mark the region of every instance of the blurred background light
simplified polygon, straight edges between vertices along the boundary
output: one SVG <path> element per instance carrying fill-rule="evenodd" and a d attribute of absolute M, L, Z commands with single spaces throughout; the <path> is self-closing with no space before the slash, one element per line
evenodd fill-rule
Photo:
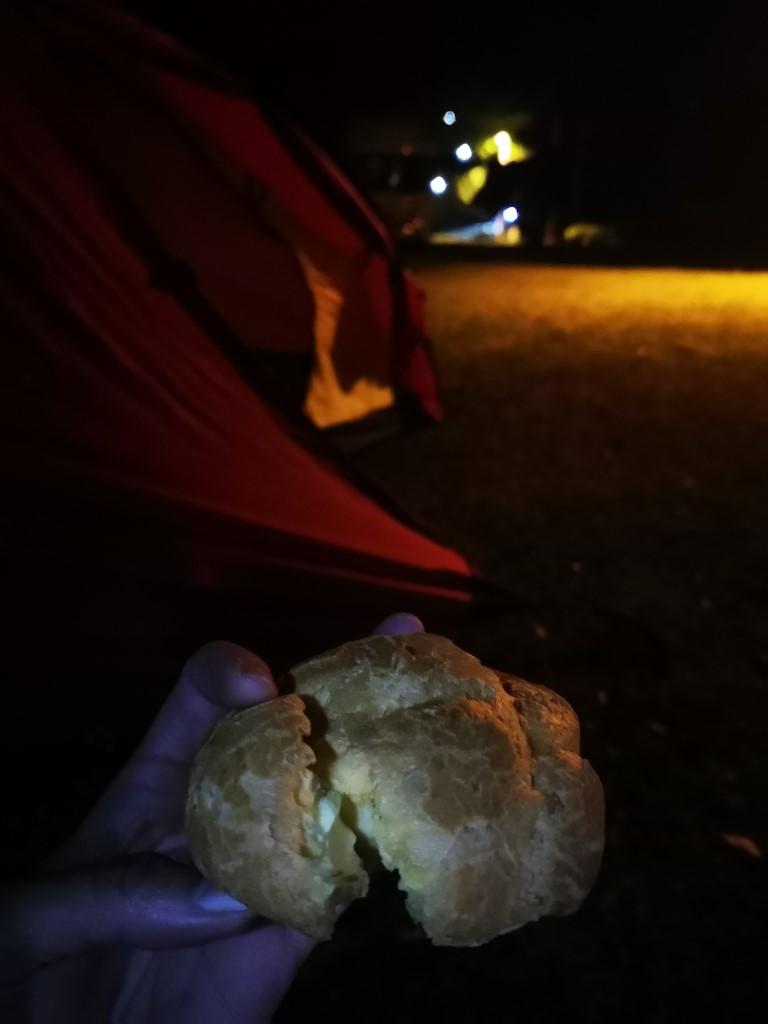
<path fill-rule="evenodd" d="M 458 178 L 456 182 L 456 189 L 459 199 L 465 204 L 470 205 L 477 194 L 485 184 L 488 176 L 488 170 L 483 164 L 472 168 Z"/>
<path fill-rule="evenodd" d="M 438 175 L 429 182 L 429 187 L 433 194 L 440 195 L 444 193 L 447 189 L 447 182 L 443 177 Z"/>
<path fill-rule="evenodd" d="M 497 148 L 497 157 L 500 165 L 505 166 L 511 162 L 512 158 L 512 142 L 511 137 L 507 131 L 501 131 L 494 135 L 493 140 Z"/>
<path fill-rule="evenodd" d="M 494 136 L 485 138 L 476 148 L 477 156 L 481 159 L 486 160 L 495 157 L 502 167 L 514 162 L 522 162 L 528 159 L 533 155 L 532 150 L 518 142 L 505 130 L 497 132 Z"/>

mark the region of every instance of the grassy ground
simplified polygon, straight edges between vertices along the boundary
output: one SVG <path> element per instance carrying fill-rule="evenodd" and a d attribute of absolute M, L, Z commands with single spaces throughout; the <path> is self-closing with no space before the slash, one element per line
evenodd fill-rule
<path fill-rule="evenodd" d="M 364 470 L 435 536 L 465 553 L 482 571 L 515 593 L 520 611 L 477 622 L 459 640 L 491 664 L 555 687 L 574 704 L 582 720 L 583 749 L 605 782 L 608 812 L 606 853 L 600 881 L 581 912 L 568 920 L 539 922 L 476 951 L 432 950 L 399 919 L 352 917 L 337 941 L 317 951 L 283 1009 L 281 1021 L 317 1020 L 422 1021 L 734 1021 L 768 1008 L 763 951 L 768 905 L 768 764 L 765 735 L 768 713 L 768 275 L 724 272 L 446 264 L 420 268 L 445 401 L 446 422 L 412 437 L 395 439 L 360 457 Z"/>

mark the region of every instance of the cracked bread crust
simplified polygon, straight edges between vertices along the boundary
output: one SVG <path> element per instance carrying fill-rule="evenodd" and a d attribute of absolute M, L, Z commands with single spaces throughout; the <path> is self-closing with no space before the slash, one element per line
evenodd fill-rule
<path fill-rule="evenodd" d="M 306 741 L 311 729 L 300 698 L 290 695 L 226 715 L 213 729 L 193 764 L 186 808 L 186 831 L 192 859 L 206 877 L 261 915 L 291 924 L 314 938 L 329 938 L 336 920 L 335 905 L 363 896 L 369 882 L 360 865 L 357 877 L 334 879 L 334 866 L 328 853 L 324 857 L 310 856 L 304 821 L 314 802 L 312 766 L 316 757 Z"/>
<path fill-rule="evenodd" d="M 297 693 L 250 710 L 263 712 L 247 721 L 262 771 L 308 771 L 305 708 L 312 723 L 312 741 L 323 764 L 314 766 L 327 786 L 343 794 L 359 808 L 368 807 L 372 836 L 385 867 L 398 870 L 410 913 L 437 945 L 478 945 L 546 914 L 567 914 L 577 910 L 593 883 L 602 857 L 604 818 L 602 786 L 588 763 L 580 758 L 578 719 L 569 704 L 552 691 L 487 668 L 444 638 L 428 634 L 370 637 L 352 642 L 295 667 L 283 681 Z M 316 916 L 321 893 L 312 878 L 313 862 L 289 860 L 279 869 L 273 864 L 282 854 L 262 825 L 254 833 L 250 856 L 243 846 L 227 877 L 234 880 L 240 870 L 249 876 L 250 906 L 320 937 L 329 936 L 333 921 Z M 223 773 L 238 774 L 236 755 L 221 741 L 196 773 L 197 789 L 221 760 L 236 765 Z M 297 812 L 288 805 L 276 816 L 295 850 L 296 833 L 288 819 Z M 295 781 L 286 788 L 263 789 L 263 798 L 284 800 L 296 790 Z M 272 723 L 273 706 L 292 700 L 290 715 Z M 283 753 L 266 768 L 266 745 L 277 745 Z M 266 814 L 251 803 L 238 805 L 240 815 Z M 218 868 L 216 851 L 199 863 Z M 301 757 L 289 748 L 299 743 L 305 749 Z M 261 898 L 271 892 L 268 910 Z M 235 895 L 245 891 L 225 885 Z M 280 914 L 275 889 L 281 891 Z M 211 804 L 202 817 L 215 813 Z"/>
<path fill-rule="evenodd" d="M 432 703 L 440 703 L 462 698 L 493 702 L 498 694 L 498 679 L 496 673 L 443 637 L 420 633 L 394 636 L 376 636 L 350 642 L 295 666 L 285 677 L 288 685 L 303 697 L 309 697 L 322 709 L 338 735 L 353 730 L 359 723 L 384 717 L 391 712 Z"/>

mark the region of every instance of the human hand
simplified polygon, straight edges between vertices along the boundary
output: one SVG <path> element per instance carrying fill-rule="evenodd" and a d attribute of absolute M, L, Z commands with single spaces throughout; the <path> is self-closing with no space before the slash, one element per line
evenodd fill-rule
<path fill-rule="evenodd" d="M 184 835 L 184 812 L 190 764 L 211 727 L 226 711 L 266 701 L 277 693 L 269 668 L 256 655 L 231 643 L 211 643 L 194 654 L 137 750 L 82 824 L 36 876 L 5 887 L 0 894 L 0 1009 L 4 1020 L 63 1024 L 114 1020 L 126 1024 L 202 1024 L 269 1021 L 314 942 L 294 929 L 259 919 L 230 896 L 213 888 L 191 864 Z M 400 613 L 382 621 L 374 632 L 395 634 L 424 630 L 416 617 Z"/>

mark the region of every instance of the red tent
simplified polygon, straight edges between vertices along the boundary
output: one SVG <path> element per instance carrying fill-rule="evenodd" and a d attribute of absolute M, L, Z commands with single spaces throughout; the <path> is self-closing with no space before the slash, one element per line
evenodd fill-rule
<path fill-rule="evenodd" d="M 399 608 L 424 614 L 432 624 L 468 602 L 474 579 L 465 561 L 387 512 L 334 463 L 318 453 L 310 429 L 298 427 L 262 398 L 293 372 L 290 356 L 312 354 L 303 408 L 319 425 L 366 414 L 406 390 L 435 416 L 439 410 L 414 288 L 396 268 L 385 234 L 327 158 L 297 136 L 288 147 L 253 105 L 174 43 L 103 7 L 50 3 L 4 15 L 0 141 L 3 258 L 0 305 L 6 351 L 2 388 L 7 584 L 14 594 L 15 671 L 28 678 L 49 675 L 52 707 L 71 723 L 93 708 L 94 683 L 120 683 L 131 691 L 100 690 L 126 709 L 159 700 L 157 689 L 194 645 L 218 634 L 248 644 L 275 661 L 303 656 L 370 627 L 380 616 Z"/>

